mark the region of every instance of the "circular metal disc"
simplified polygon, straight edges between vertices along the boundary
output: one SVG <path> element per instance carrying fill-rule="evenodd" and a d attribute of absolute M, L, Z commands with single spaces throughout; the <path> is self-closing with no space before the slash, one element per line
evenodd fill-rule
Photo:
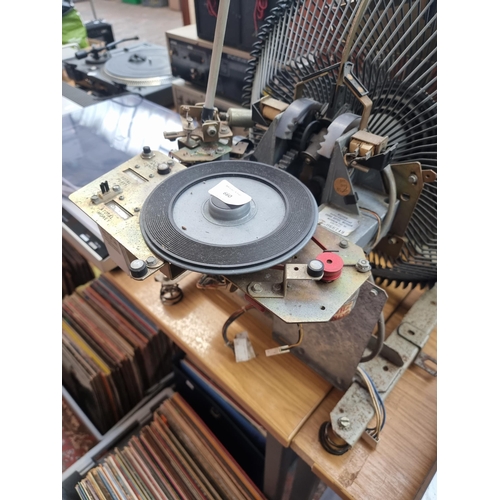
<path fill-rule="evenodd" d="M 144 202 L 140 218 L 140 227 L 146 243 L 155 254 L 165 260 L 186 269 L 211 274 L 240 274 L 262 270 L 284 262 L 305 246 L 315 231 L 318 218 L 317 204 L 308 188 L 287 172 L 261 163 L 238 160 L 208 162 L 190 167 L 174 174 L 155 188 Z M 250 197 L 247 207 L 235 218 L 219 217 L 217 209 L 211 210 L 210 203 L 220 204 L 209 192 L 222 181 L 227 182 Z M 223 204 L 229 210 L 235 209 Z"/>
<path fill-rule="evenodd" d="M 105 64 L 103 70 L 113 81 L 131 86 L 147 87 L 167 84 L 171 81 L 172 75 L 169 58 L 167 50 L 161 47 L 143 45 L 144 47 L 135 48 L 117 54 L 113 54 Z"/>

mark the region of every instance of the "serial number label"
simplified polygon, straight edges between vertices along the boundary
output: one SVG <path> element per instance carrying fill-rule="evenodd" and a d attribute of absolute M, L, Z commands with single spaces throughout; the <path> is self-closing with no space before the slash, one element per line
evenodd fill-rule
<path fill-rule="evenodd" d="M 252 198 L 248 195 L 237 188 L 226 180 L 223 180 L 215 186 L 209 190 L 209 194 L 217 198 L 221 201 L 227 204 L 236 206 L 240 206 L 250 202 Z"/>
<path fill-rule="evenodd" d="M 353 232 L 359 225 L 359 221 L 355 218 L 335 210 L 329 207 L 324 207 L 319 214 L 319 224 L 332 232 L 336 233 L 343 236 L 347 236 Z"/>

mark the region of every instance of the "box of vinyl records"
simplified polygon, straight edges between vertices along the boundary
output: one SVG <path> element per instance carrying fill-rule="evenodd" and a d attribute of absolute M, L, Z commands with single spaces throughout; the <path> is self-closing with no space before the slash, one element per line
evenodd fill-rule
<path fill-rule="evenodd" d="M 129 499 L 133 498 L 166 499 L 176 498 L 189 499 L 212 499 L 265 500 L 265 496 L 193 409 L 179 393 L 175 392 L 157 406 L 150 420 L 131 436 L 116 446 L 98 461 L 75 486 L 75 490 L 81 500 L 97 498 L 110 498 Z"/>

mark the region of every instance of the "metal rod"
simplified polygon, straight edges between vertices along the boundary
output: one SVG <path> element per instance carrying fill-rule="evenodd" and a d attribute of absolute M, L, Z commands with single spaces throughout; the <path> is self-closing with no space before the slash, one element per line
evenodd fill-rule
<path fill-rule="evenodd" d="M 217 83 L 218 79 L 223 46 L 227 23 L 230 0 L 221 0 L 219 4 L 211 58 L 209 74 L 206 93 L 205 101 L 202 113 L 202 120 L 204 121 L 213 119 L 213 115 Z"/>
<path fill-rule="evenodd" d="M 98 18 L 97 17 L 95 8 L 93 0 L 90 0 L 91 7 L 93 14 L 94 17 L 94 21 L 98 21 Z"/>

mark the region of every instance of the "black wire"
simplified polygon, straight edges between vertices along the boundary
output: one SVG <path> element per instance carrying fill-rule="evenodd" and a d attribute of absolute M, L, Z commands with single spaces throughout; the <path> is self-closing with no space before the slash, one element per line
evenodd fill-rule
<path fill-rule="evenodd" d="M 227 331 L 230 325 L 246 312 L 254 306 L 245 306 L 241 309 L 235 312 L 228 318 L 223 326 L 222 330 L 222 334 L 225 344 L 229 347 L 234 350 L 234 343 L 228 340 L 227 335 Z"/>
<path fill-rule="evenodd" d="M 360 363 L 364 363 L 371 360 L 377 356 L 382 350 L 385 339 L 385 320 L 383 314 L 381 313 L 378 321 L 377 336 L 377 344 L 375 349 L 368 355 L 361 358 Z"/>
<path fill-rule="evenodd" d="M 319 440 L 324 449 L 329 453 L 335 455 L 339 456 L 344 454 L 351 449 L 351 446 L 347 444 L 343 445 L 338 445 L 333 442 L 328 436 L 328 430 L 331 425 L 331 421 L 325 421 L 321 426 L 319 430 Z"/>

